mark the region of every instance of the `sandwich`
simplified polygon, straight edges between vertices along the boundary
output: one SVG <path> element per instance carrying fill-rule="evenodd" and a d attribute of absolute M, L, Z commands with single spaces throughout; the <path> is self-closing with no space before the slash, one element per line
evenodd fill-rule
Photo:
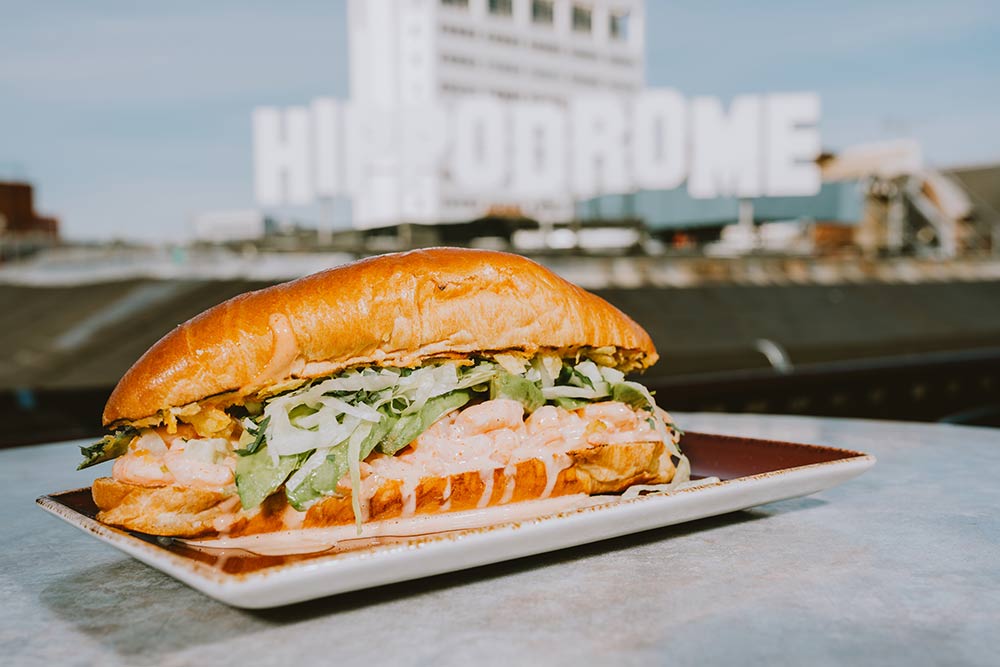
<path fill-rule="evenodd" d="M 92 494 L 101 522 L 131 531 L 184 538 L 251 535 L 301 529 L 356 525 L 359 532 L 372 522 L 479 509 L 573 494 L 615 494 L 634 486 L 678 483 L 687 478 L 688 464 L 678 448 L 679 432 L 645 386 L 625 376 L 649 368 L 659 357 L 646 331 L 615 307 L 524 257 L 492 251 L 439 248 L 373 257 L 230 299 L 179 325 L 150 348 L 123 376 L 103 409 L 104 439 L 83 449 L 83 468 L 114 459 L 110 476 L 94 480 Z"/>

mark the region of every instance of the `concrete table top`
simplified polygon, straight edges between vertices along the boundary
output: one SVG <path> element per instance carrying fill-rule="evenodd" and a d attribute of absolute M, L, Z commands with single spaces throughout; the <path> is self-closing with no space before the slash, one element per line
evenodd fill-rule
<path fill-rule="evenodd" d="M 307 664 L 666 664 L 1000 664 L 1000 430 L 921 424 L 807 418 L 690 414 L 676 417 L 685 429 L 824 444 L 875 453 L 880 462 L 862 477 L 816 495 L 516 561 L 265 611 L 245 611 L 226 607 L 95 540 L 33 506 L 42 493 L 89 485 L 95 471 L 76 472 L 77 448 L 69 443 L 0 451 L 0 526 L 0 663 L 70 665 Z"/>

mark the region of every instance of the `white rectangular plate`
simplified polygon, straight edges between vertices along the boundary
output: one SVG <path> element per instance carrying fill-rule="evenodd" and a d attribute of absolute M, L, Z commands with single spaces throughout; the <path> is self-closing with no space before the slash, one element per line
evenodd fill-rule
<path fill-rule="evenodd" d="M 331 549 L 306 555 L 265 556 L 232 550 L 193 550 L 178 541 L 126 532 L 97 522 L 89 488 L 41 496 L 37 501 L 44 509 L 143 562 L 170 575 L 209 596 L 233 606 L 248 608 L 272 607 L 365 588 L 454 571 L 573 546 L 744 509 L 774 501 L 810 494 L 836 485 L 864 472 L 875 463 L 874 457 L 858 452 L 809 445 L 694 433 L 686 433 L 681 444 L 697 477 L 720 477 L 718 483 L 627 500 L 617 499 L 605 504 L 495 525 L 410 538 L 376 539 L 359 548 Z"/>

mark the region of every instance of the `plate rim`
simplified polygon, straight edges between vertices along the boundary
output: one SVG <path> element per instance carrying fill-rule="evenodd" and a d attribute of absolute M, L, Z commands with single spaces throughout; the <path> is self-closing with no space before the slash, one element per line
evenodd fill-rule
<path fill-rule="evenodd" d="M 516 550 L 517 554 L 474 560 L 458 567 L 447 566 L 434 572 L 390 577 L 380 583 L 350 585 L 331 593 L 319 592 L 313 598 L 325 596 L 548 552 L 750 508 L 776 501 L 818 492 L 864 473 L 876 463 L 876 458 L 868 453 L 835 447 L 732 435 L 691 432 L 721 440 L 752 441 L 758 445 L 817 449 L 841 455 L 834 459 L 736 477 L 698 486 L 548 514 L 533 519 L 505 521 L 489 526 L 409 539 L 403 542 L 379 545 L 363 550 L 323 554 L 307 559 L 282 563 L 247 572 L 226 572 L 216 566 L 179 554 L 156 543 L 156 538 L 146 539 L 128 531 L 104 524 L 61 502 L 59 496 L 90 491 L 91 486 L 54 492 L 35 498 L 42 509 L 113 547 L 209 596 L 231 605 L 247 608 L 277 606 L 311 598 L 298 596 L 284 601 L 268 602 L 253 599 L 255 591 L 265 597 L 275 586 L 307 580 L 313 576 L 349 573 L 355 568 L 364 568 L 370 561 L 382 561 L 391 568 L 399 564 L 400 554 L 421 553 L 411 564 L 404 556 L 401 563 L 415 566 L 430 557 L 465 544 L 473 551 L 500 542 L 512 541 L 517 546 L 516 530 L 523 536 L 589 526 L 587 516 L 610 512 L 622 514 L 622 525 L 627 526 L 625 519 L 642 520 L 643 527 L 603 530 L 596 536 L 562 539 L 557 546 L 528 547 Z M 683 503 L 694 494 L 705 496 L 705 504 L 737 494 L 743 486 L 767 495 L 767 499 L 743 503 L 678 520 L 648 521 L 642 508 L 652 508 L 651 503 Z M 801 489 L 794 492 L 766 493 L 775 489 L 775 478 L 790 478 L 788 486 Z M 836 467 L 841 472 L 818 477 L 809 472 Z"/>

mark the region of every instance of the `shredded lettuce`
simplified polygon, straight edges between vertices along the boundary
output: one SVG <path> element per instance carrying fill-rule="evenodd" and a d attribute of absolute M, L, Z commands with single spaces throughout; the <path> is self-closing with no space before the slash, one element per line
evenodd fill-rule
<path fill-rule="evenodd" d="M 367 437 L 371 430 L 371 425 L 367 424 L 354 431 L 349 440 L 347 454 L 352 493 L 351 498 L 353 511 L 359 533 L 363 519 L 360 502 L 360 488 L 361 480 L 360 476 L 361 448 L 362 443 Z"/>
<path fill-rule="evenodd" d="M 243 449 L 236 449 L 235 453 L 240 456 L 246 456 L 255 454 L 260 449 L 264 442 L 265 431 L 270 420 L 270 417 L 266 417 L 258 424 L 249 419 L 244 422 L 245 429 L 244 433 L 247 437 L 248 441 Z"/>
<path fill-rule="evenodd" d="M 335 447 L 321 449 L 314 452 L 306 462 L 285 484 L 286 495 L 289 502 L 296 510 L 304 511 L 316 501 L 325 496 L 336 495 L 337 483 L 348 473 L 347 442 Z"/>
<path fill-rule="evenodd" d="M 130 426 L 125 426 L 106 436 L 93 445 L 80 447 L 84 460 L 76 469 L 80 470 L 116 458 L 125 454 L 131 441 L 139 434 L 138 430 Z"/>

